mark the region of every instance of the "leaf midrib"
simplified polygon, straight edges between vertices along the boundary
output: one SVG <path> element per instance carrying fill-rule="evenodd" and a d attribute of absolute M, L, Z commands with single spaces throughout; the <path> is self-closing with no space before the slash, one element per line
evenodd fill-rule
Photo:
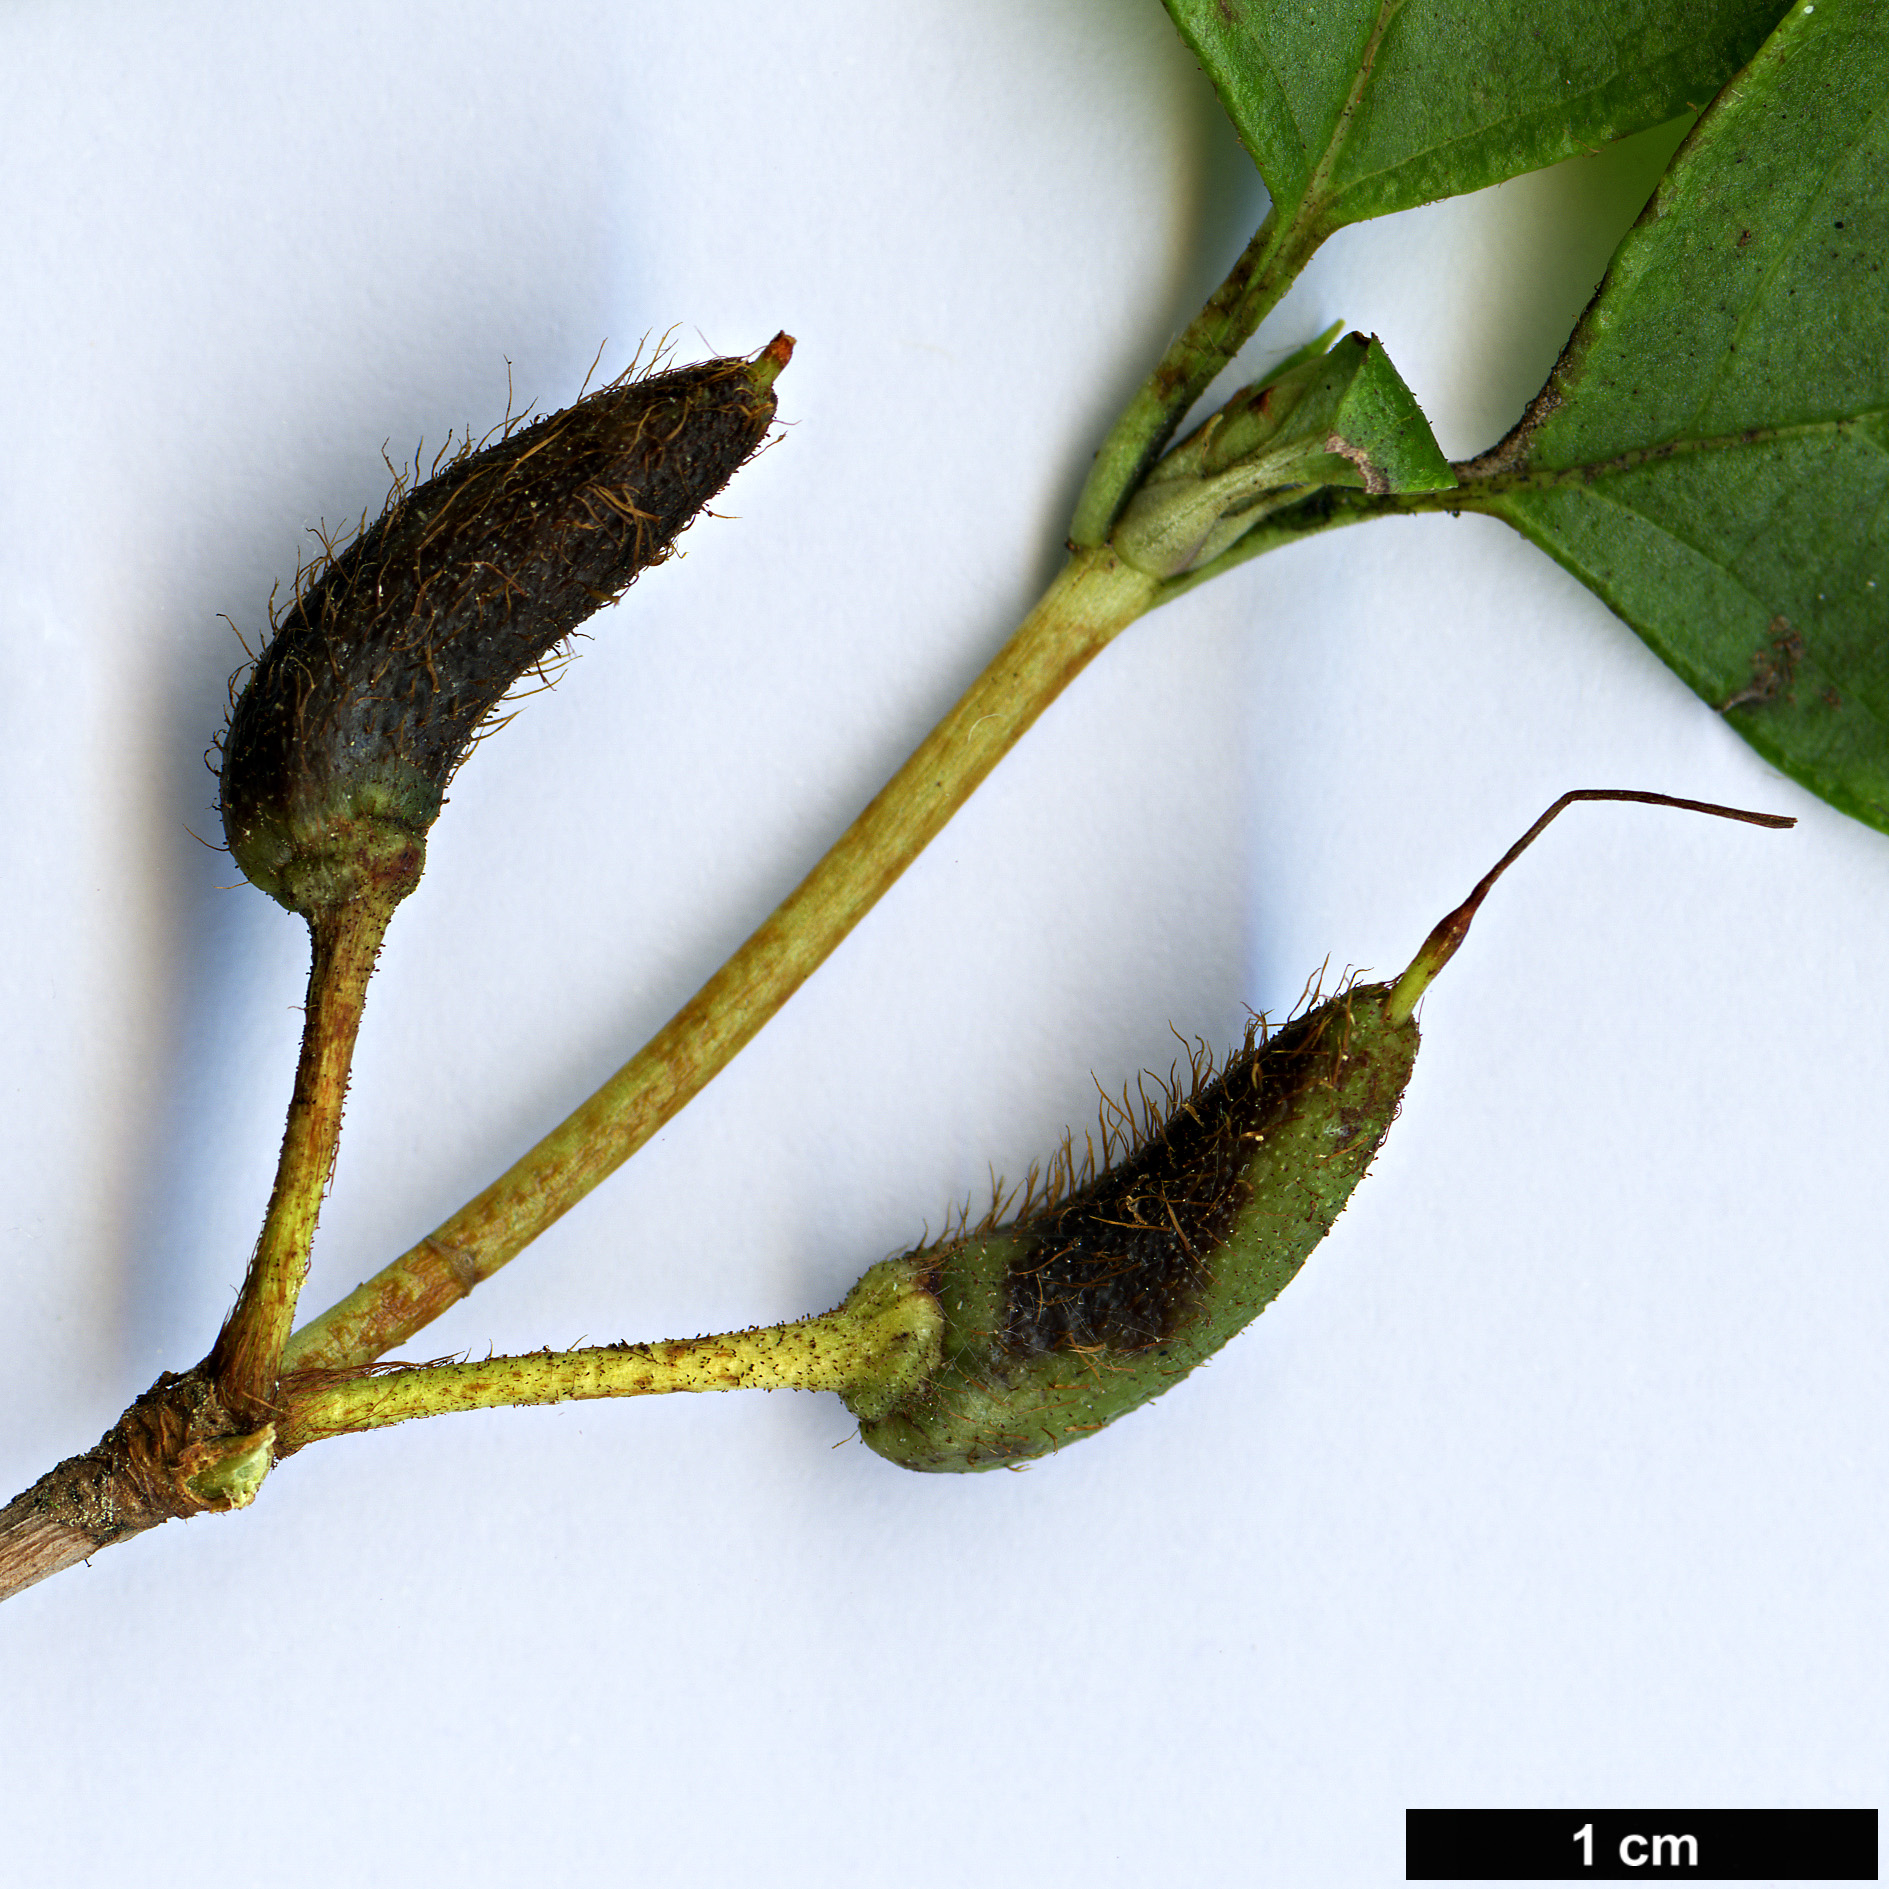
<path fill-rule="evenodd" d="M 1880 456 L 1889 457 L 1889 451 L 1866 428 L 1870 421 L 1889 418 L 1889 408 L 1866 408 L 1856 412 L 1787 425 L 1743 429 L 1735 433 L 1662 442 L 1567 467 L 1535 469 L 1476 477 L 1463 477 L 1471 461 L 1459 462 L 1455 468 L 1464 481 L 1451 495 L 1461 504 L 1476 496 L 1497 497 L 1514 492 L 1593 483 L 1672 458 L 1755 447 L 1813 437 L 1857 435 Z"/>
<path fill-rule="evenodd" d="M 1370 85 L 1382 39 L 1392 19 L 1401 11 L 1406 0 L 1380 0 L 1377 16 L 1366 41 L 1356 75 L 1319 156 L 1307 165 L 1307 143 L 1294 118 L 1293 125 L 1298 138 L 1304 178 L 1289 216 L 1282 218 L 1275 253 L 1284 249 L 1293 238 L 1318 226 L 1324 210 L 1337 199 L 1323 194 L 1336 163 L 1350 139 L 1357 114 Z M 1270 55 L 1265 65 L 1282 97 L 1292 96 Z"/>
<path fill-rule="evenodd" d="M 1328 144 L 1326 152 L 1310 173 L 1300 199 L 1301 208 L 1316 196 L 1315 215 L 1341 205 L 1347 197 L 1376 180 L 1393 175 L 1416 161 L 1432 159 L 1456 149 L 1472 147 L 1498 128 L 1516 125 L 1540 114 L 1547 107 L 1539 106 L 1533 111 L 1514 111 L 1481 123 L 1474 132 L 1413 147 L 1398 158 L 1349 179 L 1341 190 L 1328 196 L 1317 192 L 1316 185 L 1328 179 L 1350 136 L 1350 123 L 1375 72 L 1376 55 L 1392 16 L 1401 11 L 1404 0 L 1387 0 L 1367 47 L 1365 63 L 1339 120 L 1345 130 Z M 1622 76 L 1617 71 L 1610 79 L 1569 95 L 1565 103 L 1571 108 L 1602 94 Z M 1277 68 L 1268 60 L 1274 83 L 1283 87 Z M 1601 147 L 1582 145 L 1582 149 L 1591 155 Z M 1690 105 L 1695 115 L 1705 107 Z"/>
<path fill-rule="evenodd" d="M 1548 108 L 1541 106 L 1530 112 L 1516 111 L 1504 116 L 1483 121 L 1475 132 L 1415 147 L 1396 160 L 1369 171 L 1362 171 L 1347 181 L 1343 189 L 1327 201 L 1330 206 L 1342 205 L 1346 198 L 1364 186 L 1378 179 L 1391 176 L 1419 159 L 1428 159 L 1461 147 L 1471 147 L 1490 132 L 1503 127 L 1514 126 L 1539 115 Z M 1576 105 L 1605 91 L 1607 85 L 1596 85 L 1569 97 L 1568 105 Z M 1582 144 L 1580 148 L 1585 155 L 1596 156 L 1603 146 Z M 1671 123 L 1686 114 L 1682 112 L 1663 122 Z"/>

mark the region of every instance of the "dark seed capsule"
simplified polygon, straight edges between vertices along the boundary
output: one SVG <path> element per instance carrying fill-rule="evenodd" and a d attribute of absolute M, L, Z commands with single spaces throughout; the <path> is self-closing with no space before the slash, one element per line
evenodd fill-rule
<path fill-rule="evenodd" d="M 229 846 L 246 877 L 288 907 L 311 915 L 371 893 L 392 903 L 416 882 L 445 788 L 482 724 L 510 689 L 590 615 L 619 596 L 639 571 L 665 558 L 676 537 L 758 447 L 776 410 L 771 383 L 793 348 L 783 334 L 755 360 L 723 359 L 611 386 L 464 459 L 402 496 L 296 598 L 237 699 L 222 748 L 221 803 Z"/>
<path fill-rule="evenodd" d="M 944 1367 L 889 1414 L 861 1423 L 863 1439 L 881 1455 L 914 1470 L 956 1471 L 992 1468 L 1045 1454 L 1091 1433 L 1167 1389 L 1228 1341 L 1276 1297 L 1335 1221 L 1391 1126 L 1419 1043 L 1415 1022 L 1386 1016 L 1390 986 L 1355 986 L 1233 1058 L 1222 1074 L 1176 1104 L 1162 1129 L 1130 1158 L 1073 1197 L 1045 1211 L 950 1244 L 935 1255 L 935 1290 L 945 1316 Z"/>

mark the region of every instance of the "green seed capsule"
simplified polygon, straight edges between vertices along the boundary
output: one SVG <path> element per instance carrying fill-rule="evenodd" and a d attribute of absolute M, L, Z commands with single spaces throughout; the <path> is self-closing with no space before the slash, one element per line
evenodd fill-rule
<path fill-rule="evenodd" d="M 1415 1004 L 1458 947 L 1492 883 L 1562 808 L 1576 800 L 1641 800 L 1781 828 L 1792 820 L 1631 790 L 1583 790 L 1562 797 L 1437 928 L 1396 983 L 1351 986 L 1233 1058 L 1223 1073 L 1174 1101 L 1159 1129 L 1118 1165 L 1067 1199 L 908 1258 L 925 1273 L 944 1315 L 941 1366 L 887 1407 L 883 1398 L 848 1398 L 866 1444 L 914 1471 L 981 1471 L 1041 1456 L 1093 1432 L 1170 1388 L 1265 1309 L 1294 1276 L 1340 1214 L 1394 1121 L 1418 1051 Z"/>
<path fill-rule="evenodd" d="M 1075 1197 L 1015 1224 L 967 1237 L 935 1254 L 936 1292 L 945 1315 L 944 1368 L 892 1413 L 862 1424 L 863 1439 L 880 1454 L 913 1470 L 977 1470 L 1037 1457 L 1091 1433 L 1162 1392 L 1226 1343 L 1278 1295 L 1333 1224 L 1390 1129 L 1419 1043 L 1414 1021 L 1392 1022 L 1386 1012 L 1388 985 L 1355 986 L 1233 1058 L 1224 1072 L 1175 1105 L 1158 1135 Z"/>
<path fill-rule="evenodd" d="M 446 786 L 497 703 L 591 614 L 620 595 L 639 571 L 666 558 L 675 538 L 757 448 L 776 410 L 770 384 L 792 352 L 783 334 L 756 360 L 724 359 L 612 385 L 467 457 L 403 495 L 297 597 L 236 700 L 222 747 L 221 804 L 229 846 L 246 877 L 290 909 L 312 916 L 368 894 L 393 903 L 417 881 Z"/>

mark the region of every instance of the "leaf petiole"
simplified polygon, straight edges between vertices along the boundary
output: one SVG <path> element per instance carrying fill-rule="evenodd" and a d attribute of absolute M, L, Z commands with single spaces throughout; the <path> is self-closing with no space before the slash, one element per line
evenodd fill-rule
<path fill-rule="evenodd" d="M 1121 510 L 1200 396 L 1235 356 L 1290 287 L 1316 246 L 1316 238 L 1290 246 L 1284 239 L 1297 231 L 1283 228 L 1275 209 L 1267 216 L 1219 288 L 1169 348 L 1110 429 L 1092 464 L 1073 515 L 1069 541 L 1076 547 L 1094 547 L 1106 541 Z"/>

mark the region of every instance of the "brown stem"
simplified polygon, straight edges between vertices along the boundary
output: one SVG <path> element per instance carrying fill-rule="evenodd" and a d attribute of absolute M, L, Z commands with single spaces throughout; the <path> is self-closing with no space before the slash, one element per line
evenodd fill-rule
<path fill-rule="evenodd" d="M 254 1425 L 267 1421 L 324 1194 L 334 1166 L 347 1083 L 367 986 L 393 905 L 389 900 L 362 898 L 309 917 L 313 947 L 302 1045 L 276 1178 L 259 1240 L 238 1298 L 204 1366 L 231 1411 Z"/>
<path fill-rule="evenodd" d="M 63 1465 L 0 1510 L 0 1599 L 4 1599 L 88 1557 L 99 1544 L 63 1511 L 63 1505 L 41 1497 L 47 1483 L 71 1465 Z"/>
<path fill-rule="evenodd" d="M 63 1462 L 0 1510 L 0 1600 L 110 1545 L 178 1517 L 243 1507 L 252 1499 L 274 1458 L 273 1406 L 281 1360 L 335 1154 L 347 1081 L 366 988 L 398 891 L 391 897 L 363 898 L 311 917 L 312 955 L 302 1045 L 277 1174 L 261 1234 L 236 1305 L 205 1362 L 184 1374 L 164 1373 L 93 1448 Z"/>
<path fill-rule="evenodd" d="M 0 1510 L 0 1600 L 109 1546 L 177 1517 L 246 1506 L 266 1472 L 275 1437 L 272 1424 L 246 1435 L 201 1367 L 180 1375 L 167 1372 L 133 1404 L 93 1448 L 60 1464 Z"/>

